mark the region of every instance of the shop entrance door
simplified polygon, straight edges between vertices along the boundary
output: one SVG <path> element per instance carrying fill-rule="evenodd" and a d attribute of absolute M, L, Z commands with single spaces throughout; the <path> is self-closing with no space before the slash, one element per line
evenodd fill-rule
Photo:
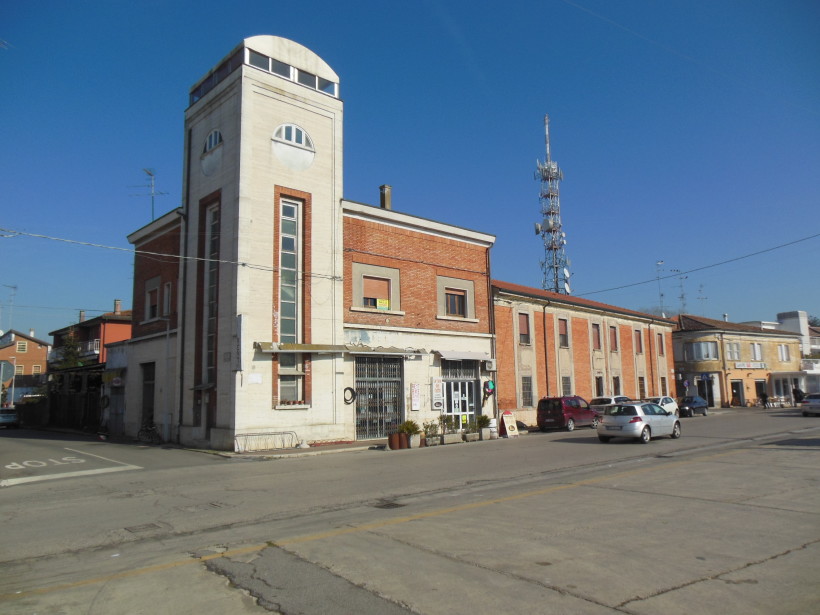
<path fill-rule="evenodd" d="M 743 382 L 740 380 L 734 380 L 730 382 L 731 390 L 731 406 L 745 406 L 746 403 L 743 386 Z"/>

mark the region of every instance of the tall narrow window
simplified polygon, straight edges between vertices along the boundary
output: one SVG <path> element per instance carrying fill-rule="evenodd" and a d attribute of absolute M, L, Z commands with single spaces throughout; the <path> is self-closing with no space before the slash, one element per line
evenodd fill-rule
<path fill-rule="evenodd" d="M 167 281 L 164 285 L 163 298 L 163 315 L 167 316 L 171 313 L 172 299 L 172 283 Z"/>
<path fill-rule="evenodd" d="M 665 353 L 664 335 L 662 333 L 658 333 L 657 335 L 658 345 L 657 344 L 658 350 L 658 355 L 662 357 Z"/>
<path fill-rule="evenodd" d="M 592 344 L 594 350 L 601 350 L 601 331 L 600 324 L 596 323 L 592 323 Z M 603 392 L 597 394 L 598 396 L 602 396 Z"/>
<path fill-rule="evenodd" d="M 762 361 L 762 344 L 758 343 L 751 343 L 751 361 Z"/>
<path fill-rule="evenodd" d="M 529 314 L 523 313 L 518 313 L 519 337 L 519 343 L 525 345 L 530 345 L 530 333 Z"/>
<path fill-rule="evenodd" d="M 567 348 L 569 347 L 569 342 L 568 323 L 567 319 L 559 319 L 558 322 L 559 344 L 560 347 Z"/>
<path fill-rule="evenodd" d="M 301 339 L 299 321 L 300 297 L 298 280 L 299 276 L 300 230 L 299 204 L 291 201 L 282 201 L 281 205 L 279 265 L 279 343 L 299 343 Z M 278 398 L 280 402 L 303 402 L 304 375 L 301 354 L 279 353 L 279 383 Z"/>
<path fill-rule="evenodd" d="M 571 377 L 567 376 L 563 376 L 561 379 L 562 385 L 562 394 L 565 396 L 570 396 L 573 394 L 572 387 L 572 382 Z"/>
<path fill-rule="evenodd" d="M 462 289 L 445 288 L 445 298 L 446 314 L 447 316 L 466 317 L 466 291 Z"/>
<path fill-rule="evenodd" d="M 613 383 L 613 395 L 620 395 L 621 393 L 620 377 L 615 375 L 612 379 Z"/>
<path fill-rule="evenodd" d="M 521 384 L 522 390 L 522 407 L 533 407 L 532 376 L 522 376 Z"/>
<path fill-rule="evenodd" d="M 728 342 L 726 345 L 726 359 L 734 361 L 740 361 L 740 342 Z"/>
<path fill-rule="evenodd" d="M 595 393 L 596 397 L 600 397 L 604 395 L 604 378 L 601 376 L 597 376 L 595 379 Z"/>
<path fill-rule="evenodd" d="M 639 397 L 639 399 L 645 399 L 646 397 L 646 389 L 645 378 L 641 376 L 642 377 L 638 377 Z"/>
<path fill-rule="evenodd" d="M 778 346 L 779 360 L 782 362 L 786 362 L 790 360 L 789 346 L 785 344 L 779 344 Z"/>
<path fill-rule="evenodd" d="M 618 344 L 617 327 L 612 326 L 609 328 L 610 334 L 610 351 L 618 351 Z M 618 392 L 614 394 L 619 394 Z"/>
<path fill-rule="evenodd" d="M 218 205 L 207 209 L 206 246 L 207 253 L 206 274 L 206 290 L 207 288 L 205 311 L 205 383 L 215 383 L 216 375 L 216 352 L 218 305 L 218 281 L 220 250 L 220 222 Z"/>
<path fill-rule="evenodd" d="M 297 339 L 298 277 L 298 208 L 295 203 L 283 202 L 281 208 L 280 257 L 279 273 L 280 277 L 280 320 L 279 341 L 283 343 L 298 343 Z"/>
<path fill-rule="evenodd" d="M 661 377 L 660 380 L 661 391 L 660 391 L 662 395 L 668 395 L 667 381 L 667 377 Z"/>
<path fill-rule="evenodd" d="M 639 354 L 643 354 L 642 334 L 640 330 L 634 330 L 635 349 L 635 353 Z"/>

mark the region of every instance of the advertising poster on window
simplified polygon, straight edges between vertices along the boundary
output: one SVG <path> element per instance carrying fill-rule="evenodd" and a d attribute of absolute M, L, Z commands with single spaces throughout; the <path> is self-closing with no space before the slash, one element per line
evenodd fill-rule
<path fill-rule="evenodd" d="M 420 401 L 421 389 L 420 384 L 416 383 L 411 383 L 411 411 L 420 411 Z"/>

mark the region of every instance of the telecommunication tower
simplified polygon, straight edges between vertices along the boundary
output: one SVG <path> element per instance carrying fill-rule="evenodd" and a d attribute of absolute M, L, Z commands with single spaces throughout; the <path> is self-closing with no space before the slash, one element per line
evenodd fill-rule
<path fill-rule="evenodd" d="M 565 253 L 566 234 L 561 227 L 559 185 L 564 176 L 557 163 L 551 159 L 549 127 L 549 116 L 545 115 L 544 120 L 545 130 L 546 158 L 545 162 L 537 161 L 535 179 L 540 181 L 540 206 L 542 221 L 535 224 L 535 233 L 542 238 L 546 257 L 541 263 L 543 274 L 542 289 L 571 295 L 569 263 Z"/>

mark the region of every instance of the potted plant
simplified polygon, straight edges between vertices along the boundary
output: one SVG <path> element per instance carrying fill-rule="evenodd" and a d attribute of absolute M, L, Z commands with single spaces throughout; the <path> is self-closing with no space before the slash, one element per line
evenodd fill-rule
<path fill-rule="evenodd" d="M 476 417 L 476 425 L 480 435 L 480 440 L 489 440 L 491 437 L 490 422 L 492 421 L 488 415 L 480 415 Z"/>
<path fill-rule="evenodd" d="M 465 429 L 463 434 L 463 438 L 465 442 L 469 442 L 478 441 L 479 435 L 477 425 L 475 420 L 471 420 L 466 424 Z"/>
<path fill-rule="evenodd" d="M 460 433 L 456 433 L 454 417 L 442 414 L 439 418 L 439 422 L 441 426 L 442 433 L 441 440 L 441 444 L 449 444 L 463 441 Z"/>
<path fill-rule="evenodd" d="M 412 420 L 406 420 L 399 426 L 398 430 L 400 434 L 405 434 L 408 440 L 408 448 L 418 448 L 420 445 L 420 429 L 417 423 Z"/>
<path fill-rule="evenodd" d="M 433 446 L 439 444 L 440 440 L 438 435 L 439 431 L 439 425 L 437 421 L 424 422 L 423 426 L 426 446 Z"/>

